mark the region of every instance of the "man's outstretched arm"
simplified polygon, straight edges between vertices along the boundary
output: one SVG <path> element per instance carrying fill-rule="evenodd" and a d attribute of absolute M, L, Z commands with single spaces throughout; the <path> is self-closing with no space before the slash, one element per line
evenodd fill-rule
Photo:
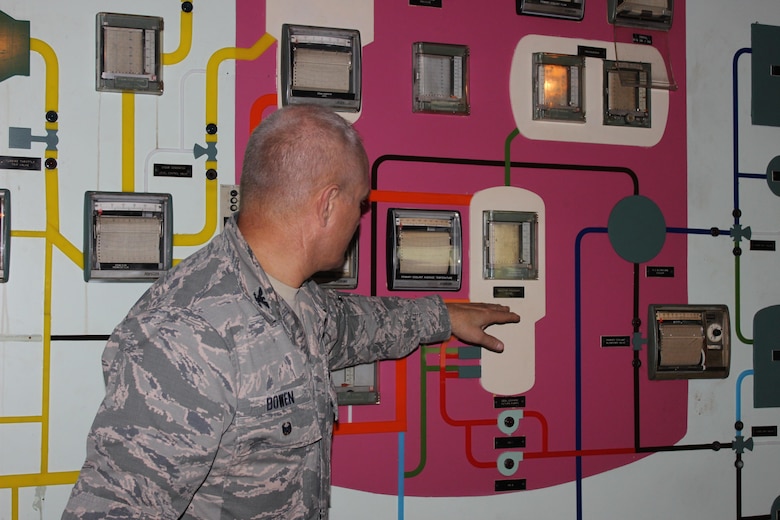
<path fill-rule="evenodd" d="M 497 304 L 479 303 L 446 303 L 450 317 L 452 334 L 465 343 L 479 346 L 495 352 L 503 352 L 504 344 L 497 338 L 486 333 L 485 330 L 489 325 L 515 323 L 520 322 L 520 315 L 510 311 L 509 307 Z"/>

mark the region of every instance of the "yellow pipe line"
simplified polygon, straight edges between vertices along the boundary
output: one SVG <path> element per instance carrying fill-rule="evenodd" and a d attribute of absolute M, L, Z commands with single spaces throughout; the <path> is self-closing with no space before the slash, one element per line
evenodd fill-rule
<path fill-rule="evenodd" d="M 83 252 L 80 250 L 58 231 L 52 229 L 45 231 L 21 230 L 10 230 L 11 237 L 30 238 L 45 238 L 49 240 L 64 254 L 75 264 L 83 270 L 84 264 Z"/>
<path fill-rule="evenodd" d="M 69 484 L 75 482 L 79 472 L 48 474 L 49 439 L 51 352 L 52 265 L 53 261 L 53 248 L 55 244 L 72 260 L 83 266 L 83 255 L 59 232 L 58 177 L 56 168 L 45 171 L 46 231 L 12 231 L 12 236 L 40 238 L 46 238 L 44 276 L 42 378 L 41 415 L 25 417 L 0 417 L 0 424 L 21 423 L 41 423 L 40 474 L 0 476 L 0 488 L 11 488 L 11 518 L 19 519 L 19 502 L 18 491 L 20 487 Z M 42 56 L 46 64 L 45 81 L 45 110 L 58 112 L 59 72 L 58 60 L 51 47 L 43 41 L 31 38 L 29 48 Z M 58 125 L 56 121 L 46 123 L 46 130 L 58 131 Z M 46 150 L 45 157 L 57 160 L 57 150 Z"/>
<path fill-rule="evenodd" d="M 44 288 L 43 311 L 43 335 L 41 415 L 24 417 L 20 416 L 0 418 L 0 424 L 19 423 L 41 423 L 40 474 L 6 475 L 0 476 L 0 488 L 11 488 L 11 519 L 19 519 L 19 489 L 25 487 L 73 484 L 78 478 L 79 471 L 48 473 L 50 426 L 51 329 L 53 251 L 54 245 L 79 266 L 83 267 L 83 254 L 60 233 L 58 179 L 57 167 L 45 170 L 46 231 L 11 231 L 13 237 L 45 238 Z M 46 63 L 45 82 L 45 110 L 58 113 L 59 69 L 57 57 L 49 45 L 31 37 L 31 50 L 40 53 Z M 46 150 L 45 157 L 57 160 L 58 155 L 56 150 Z M 58 131 L 57 122 L 46 122 L 46 130 Z"/>
<path fill-rule="evenodd" d="M 206 123 L 217 125 L 218 121 L 218 73 L 219 65 L 224 61 L 229 59 L 242 60 L 254 60 L 264 53 L 277 40 L 267 32 L 251 48 L 224 48 L 217 51 L 209 58 L 206 70 Z M 205 221 L 203 229 L 199 232 L 192 234 L 174 234 L 173 241 L 173 246 L 195 246 L 204 244 L 216 233 L 218 217 L 217 212 L 218 188 L 216 179 L 206 181 L 205 207 Z M 205 134 L 206 142 L 217 142 L 217 134 Z M 206 169 L 217 169 L 217 161 L 206 161 Z"/>
<path fill-rule="evenodd" d="M 0 424 L 9 424 L 30 423 L 43 422 L 43 416 L 5 416 L 0 418 Z"/>
<path fill-rule="evenodd" d="M 135 94 L 132 92 L 122 92 L 122 135 L 121 139 L 122 147 L 121 157 L 122 161 L 122 183 L 121 181 L 122 192 L 134 192 L 135 188 L 134 164 L 135 142 Z"/>
<path fill-rule="evenodd" d="M 41 415 L 41 437 L 40 470 L 42 474 L 48 473 L 49 443 L 51 353 L 52 262 L 53 242 L 50 237 L 59 233 L 58 177 L 56 167 L 45 171 L 46 236 L 44 275 L 42 378 Z M 59 72 L 58 59 L 52 48 L 43 41 L 31 38 L 31 51 L 37 52 L 43 57 L 45 64 L 45 110 L 58 113 Z M 57 149 L 46 151 L 45 156 L 57 161 Z M 47 130 L 58 131 L 58 124 L 54 121 L 46 123 Z M 2 482 L 9 481 L 15 487 L 21 484 L 20 479 L 4 478 Z M 11 509 L 16 509 L 13 517 L 18 518 L 18 504 Z"/>
<path fill-rule="evenodd" d="M 187 56 L 191 49 L 193 29 L 193 25 L 192 12 L 186 12 L 182 10 L 180 17 L 180 36 L 179 47 L 174 51 L 170 53 L 163 53 L 162 60 L 163 65 L 172 65 L 183 61 Z"/>
<path fill-rule="evenodd" d="M 46 88 L 45 95 L 45 111 L 58 111 L 58 88 L 59 68 L 57 56 L 49 45 L 41 40 L 34 38 L 30 38 L 30 50 L 39 53 L 43 58 L 46 64 L 45 79 Z M 57 124 L 55 122 L 46 124 L 46 129 L 56 129 Z"/>
<path fill-rule="evenodd" d="M 46 231 L 19 230 L 11 230 L 10 233 L 12 237 L 31 238 L 46 238 Z"/>
<path fill-rule="evenodd" d="M 50 230 L 47 234 L 47 239 L 63 253 L 74 263 L 83 270 L 84 266 L 84 259 L 83 252 L 80 250 L 63 236 L 58 230 Z"/>
<path fill-rule="evenodd" d="M 51 363 L 51 339 L 53 251 L 54 241 L 51 237 L 60 236 L 59 223 L 59 205 L 58 170 L 54 168 L 45 172 L 45 190 L 47 230 L 45 244 L 44 281 L 43 308 L 43 342 L 42 365 L 41 449 L 40 460 L 41 473 L 45 475 L 48 471 L 49 448 L 50 389 Z M 53 156 L 56 158 L 56 151 Z"/>
<path fill-rule="evenodd" d="M 207 179 L 205 187 L 205 204 L 206 220 L 203 228 L 200 232 L 193 234 L 173 234 L 173 246 L 194 246 L 206 243 L 215 233 L 217 226 L 217 210 L 218 188 L 216 179 L 212 180 Z"/>
<path fill-rule="evenodd" d="M 51 352 L 52 293 L 52 284 L 53 244 L 48 238 L 45 243 L 45 260 L 44 295 L 43 304 L 44 310 L 43 333 L 42 372 L 42 409 L 41 436 L 40 471 L 44 474 L 48 472 L 50 425 L 50 402 Z"/>
<path fill-rule="evenodd" d="M 67 472 L 59 472 L 39 474 L 0 475 L 0 488 L 14 488 L 46 486 L 73 484 L 78 479 L 79 471 L 71 471 Z"/>
<path fill-rule="evenodd" d="M 266 32 L 251 48 L 224 48 L 217 51 L 212 55 L 208 61 L 206 71 L 206 122 L 217 124 L 217 111 L 218 73 L 218 69 L 221 62 L 230 59 L 250 61 L 256 59 L 260 56 L 276 41 L 274 37 Z"/>
<path fill-rule="evenodd" d="M 58 58 L 52 48 L 42 40 L 30 38 L 30 49 L 40 54 L 46 63 L 45 74 L 45 112 L 52 111 L 58 114 L 59 88 L 58 84 L 59 74 Z M 46 238 L 54 242 L 57 247 L 69 258 L 79 266 L 83 268 L 83 254 L 59 232 L 59 223 L 57 219 L 53 223 L 47 222 L 47 228 L 46 232 L 26 231 L 11 231 L 11 236 Z M 58 131 L 58 125 L 57 121 L 51 122 L 47 121 L 45 126 L 47 130 Z M 56 150 L 47 150 L 44 155 L 48 158 L 58 159 Z M 58 207 L 57 211 L 52 213 L 58 214 Z"/>
<path fill-rule="evenodd" d="M 34 421 L 24 417 L 6 418 L 18 422 L 41 422 L 41 474 L 36 474 L 0 476 L 0 488 L 12 488 L 12 518 L 18 518 L 18 488 L 23 487 L 61 485 L 74 483 L 78 477 L 79 471 L 48 473 L 49 416 L 51 356 L 52 258 L 54 244 L 72 260 L 83 267 L 83 258 L 75 247 L 59 232 L 58 178 L 56 168 L 46 172 L 46 231 L 14 231 L 13 236 L 46 238 L 44 292 L 43 363 L 42 415 Z M 276 40 L 267 33 L 250 49 L 223 49 L 212 56 L 207 67 L 207 120 L 217 123 L 217 98 L 218 68 L 221 61 L 231 58 L 245 60 L 257 59 Z M 122 115 L 123 119 L 122 154 L 123 170 L 122 191 L 132 191 L 134 187 L 134 121 L 135 101 L 133 93 L 123 93 Z M 197 245 L 209 239 L 216 229 L 216 212 L 217 190 L 216 180 L 206 180 L 206 209 L 209 219 L 201 232 L 193 235 L 174 235 L 174 245 Z M 46 94 L 46 110 L 58 110 L 58 66 L 56 56 L 48 45 L 38 40 L 31 39 L 31 49 L 42 54 L 47 65 Z M 207 168 L 216 167 L 216 161 L 207 161 Z M 57 129 L 56 122 L 47 124 L 47 129 Z M 56 159 L 58 153 L 47 151 L 46 155 Z"/>

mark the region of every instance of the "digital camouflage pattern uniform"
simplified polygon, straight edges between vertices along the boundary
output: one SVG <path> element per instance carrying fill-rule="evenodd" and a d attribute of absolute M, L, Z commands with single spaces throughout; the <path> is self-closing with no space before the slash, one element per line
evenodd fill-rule
<path fill-rule="evenodd" d="M 321 289 L 312 281 L 299 290 L 300 313 L 307 327 L 275 292 L 232 218 L 221 235 L 170 271 L 141 297 L 108 341 L 102 360 L 107 392 L 88 437 L 86 460 L 62 518 L 103 519 L 148 518 L 173 519 L 319 519 L 328 517 L 332 428 L 337 408 L 329 371 L 360 363 L 405 356 L 421 343 L 442 341 L 450 336 L 449 316 L 441 299 L 436 296 L 412 300 L 345 295 Z"/>

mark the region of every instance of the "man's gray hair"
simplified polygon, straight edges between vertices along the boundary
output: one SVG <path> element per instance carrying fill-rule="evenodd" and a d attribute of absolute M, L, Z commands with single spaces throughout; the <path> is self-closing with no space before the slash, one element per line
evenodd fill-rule
<path fill-rule="evenodd" d="M 261 204 L 267 208 L 278 211 L 293 207 L 297 202 L 306 200 L 306 194 L 329 182 L 349 182 L 356 171 L 367 174 L 368 160 L 360 136 L 350 123 L 335 112 L 325 107 L 310 104 L 306 105 L 292 105 L 279 109 L 263 120 L 251 134 L 245 152 L 240 183 L 242 206 Z"/>

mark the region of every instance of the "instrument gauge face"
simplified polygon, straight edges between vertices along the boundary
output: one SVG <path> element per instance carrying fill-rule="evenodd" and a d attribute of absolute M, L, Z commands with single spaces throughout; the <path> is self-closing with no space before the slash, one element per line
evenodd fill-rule
<path fill-rule="evenodd" d="M 721 324 L 713 323 L 708 326 L 706 331 L 707 337 L 709 343 L 720 343 L 722 338 L 723 331 Z"/>

